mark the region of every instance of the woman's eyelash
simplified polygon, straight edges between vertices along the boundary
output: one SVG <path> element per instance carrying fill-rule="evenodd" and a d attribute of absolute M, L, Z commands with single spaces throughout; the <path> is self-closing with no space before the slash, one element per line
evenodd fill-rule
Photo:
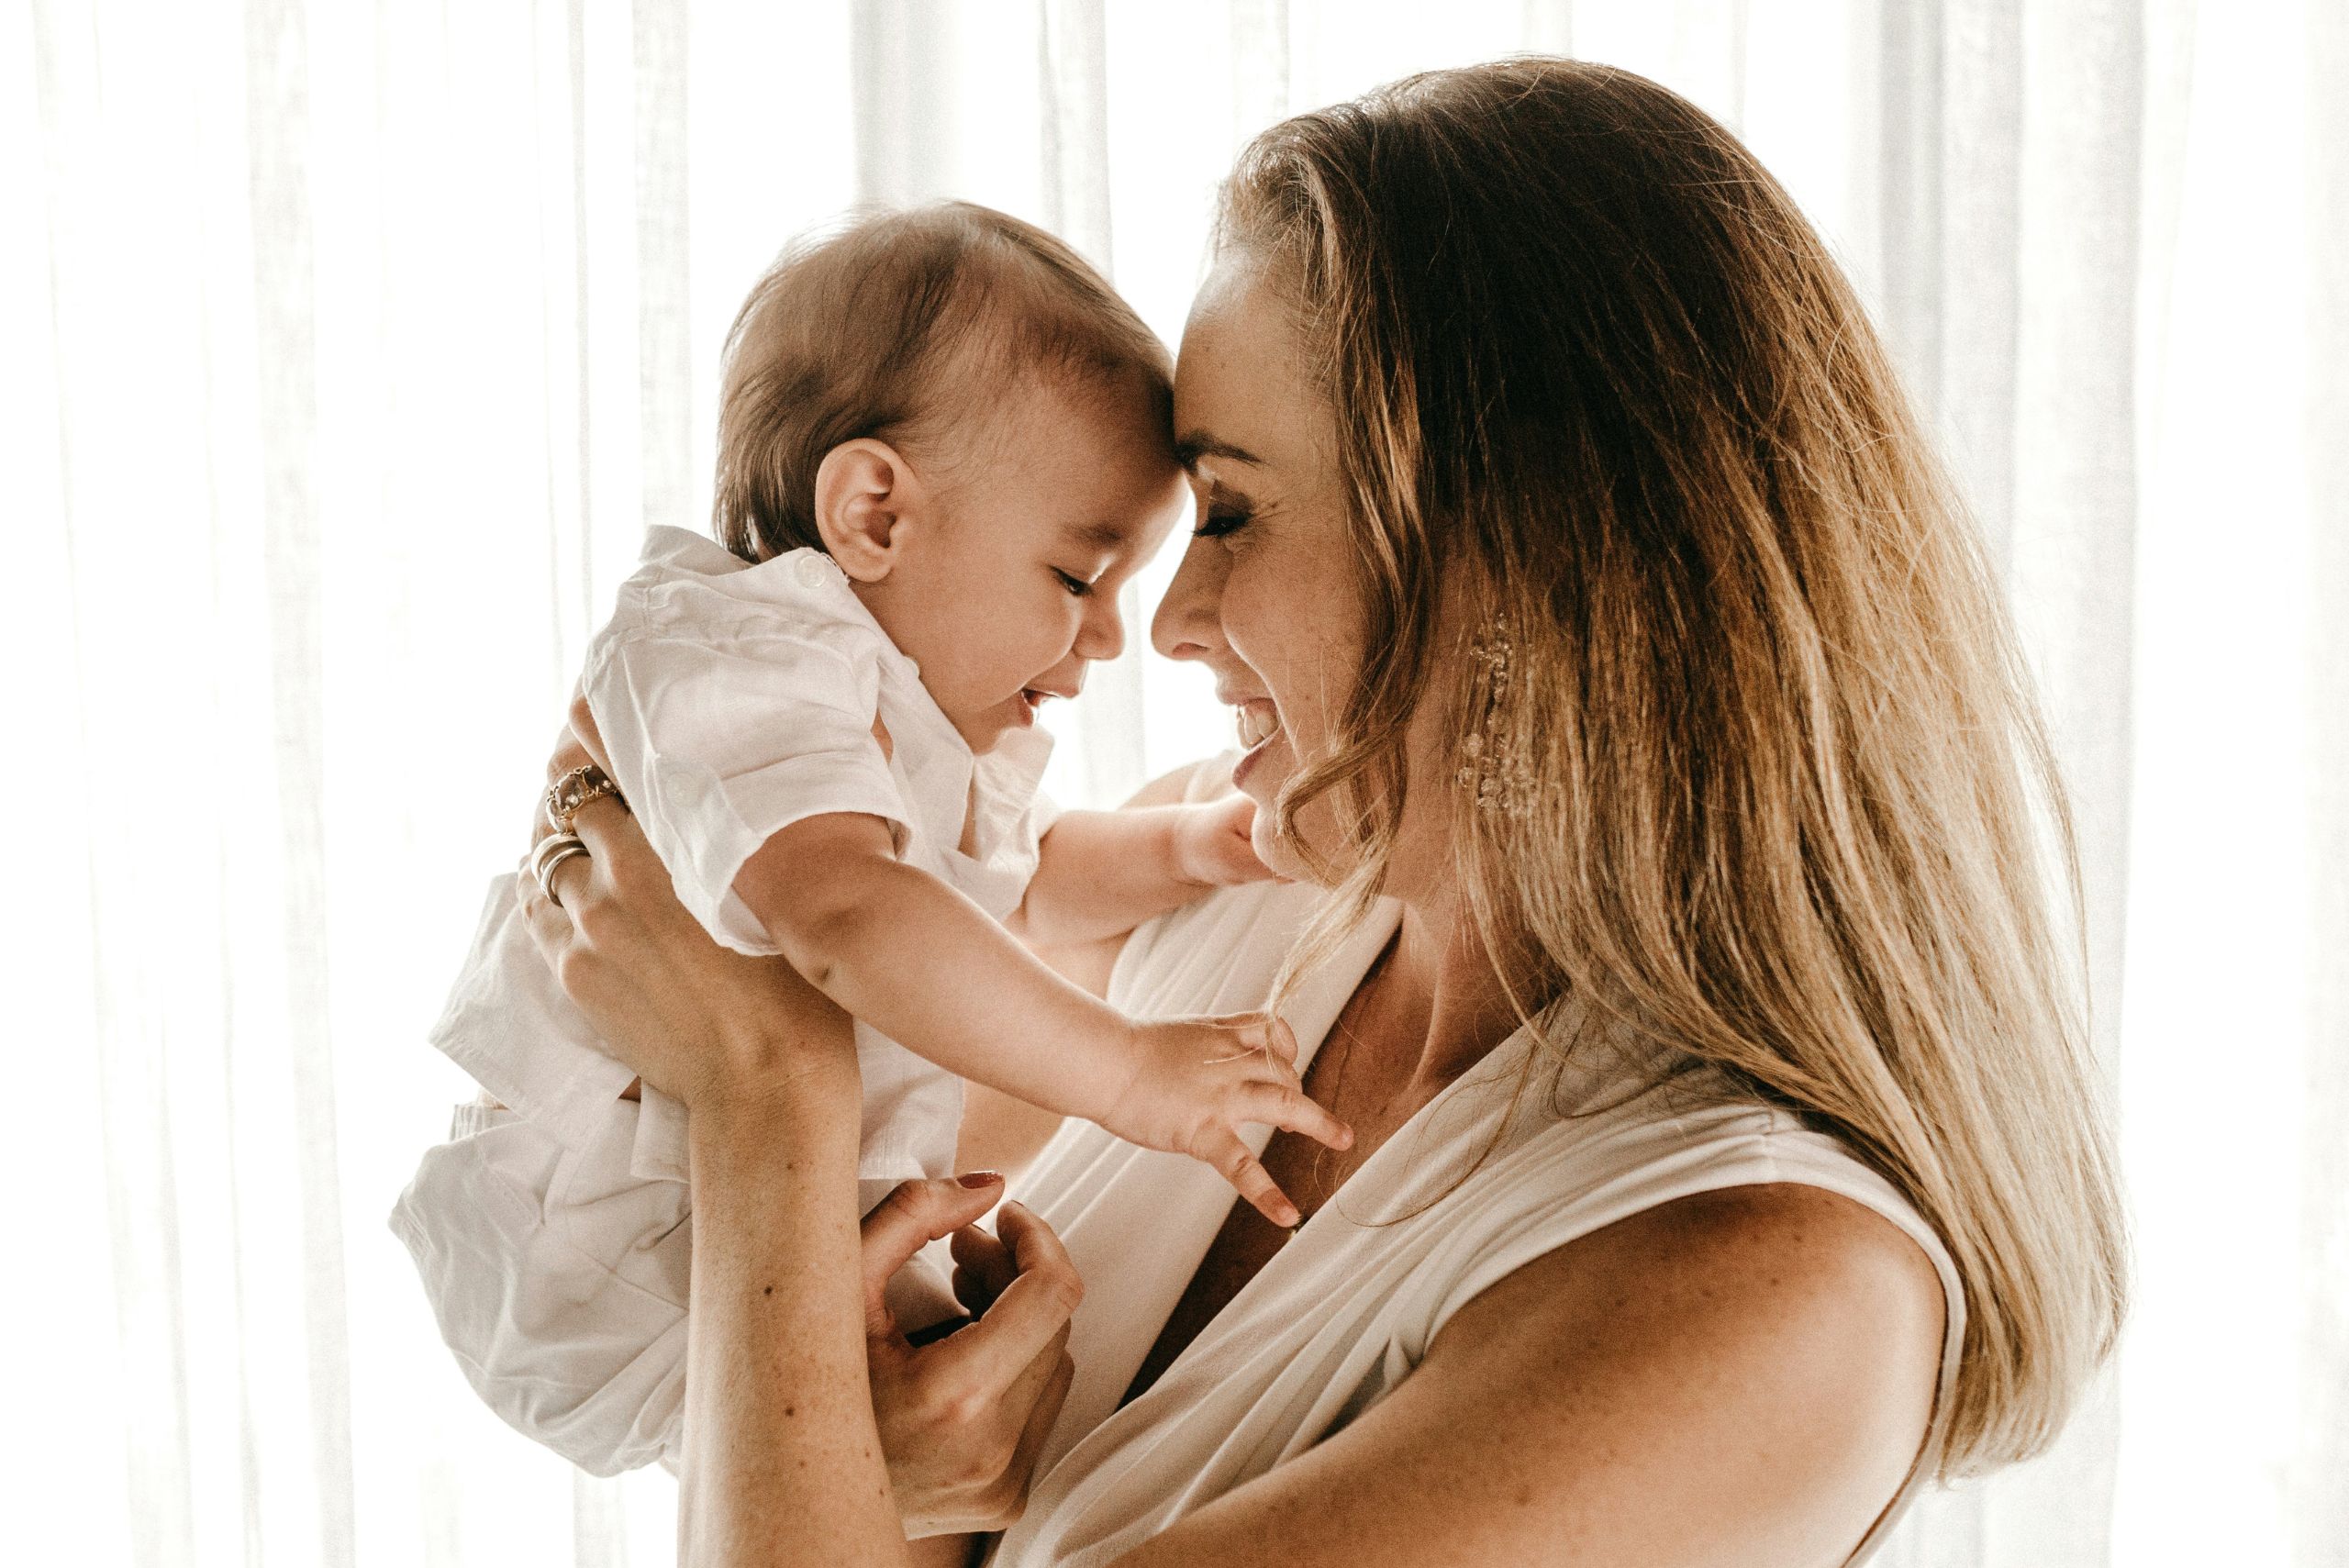
<path fill-rule="evenodd" d="M 1209 507 L 1193 530 L 1193 538 L 1216 538 L 1231 533 L 1250 521 L 1253 514 L 1244 509 Z"/>

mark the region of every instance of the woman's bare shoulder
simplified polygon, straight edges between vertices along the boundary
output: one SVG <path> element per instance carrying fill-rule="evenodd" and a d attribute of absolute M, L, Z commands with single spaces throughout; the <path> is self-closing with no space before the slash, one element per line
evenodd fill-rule
<path fill-rule="evenodd" d="M 1777 1182 L 1732 1186 L 1671 1199 L 1562 1245 L 1506 1275 L 1455 1313 L 1430 1348 L 1431 1363 L 1445 1354 L 1446 1341 L 1487 1338 L 1501 1322 L 1572 1321 L 1595 1312 L 1616 1313 L 1627 1297 L 1682 1302 L 1675 1315 L 1698 1327 L 1717 1320 L 1752 1337 L 1862 1329 L 1894 1367 L 1912 1362 L 1925 1370 L 1918 1381 L 1929 1396 L 1937 1376 L 1945 1308 L 1943 1287 L 1932 1258 L 1887 1216 L 1844 1195 L 1806 1184 Z"/>
<path fill-rule="evenodd" d="M 1678 1466 L 1701 1478 L 1686 1505 L 1743 1519 L 1733 1555 L 1745 1562 L 1841 1561 L 1899 1489 L 1928 1433 L 1939 1383 L 1946 1307 L 1935 1264 L 1898 1225 L 1859 1201 L 1817 1186 L 1779 1183 L 1726 1188 L 1667 1201 L 1534 1258 L 1461 1307 L 1435 1338 L 1418 1373 L 1463 1412 L 1504 1400 L 1515 1407 L 1509 1454 L 1496 1454 L 1533 1493 L 1576 1494 L 1543 1459 L 1573 1449 L 1519 1444 L 1547 1430 L 1562 1444 L 1602 1443 L 1642 1480 L 1620 1499 L 1653 1507 L 1674 1493 Z"/>
<path fill-rule="evenodd" d="M 1806 1565 L 1842 1562 L 1899 1490 L 1928 1432 L 1941 1362 L 1943 1296 L 1934 1264 L 1897 1225 L 1859 1202 L 1819 1188 L 1776 1183 L 1673 1199 L 1542 1254 L 1486 1288 L 1450 1317 L 1415 1372 L 1363 1416 L 1306 1453 L 1197 1513 L 1157 1541 L 1175 1562 L 1420 1562 L 1578 1560 Z"/>

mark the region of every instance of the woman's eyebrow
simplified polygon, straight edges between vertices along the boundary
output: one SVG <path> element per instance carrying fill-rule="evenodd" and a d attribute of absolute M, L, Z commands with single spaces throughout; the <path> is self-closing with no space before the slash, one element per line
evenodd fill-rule
<path fill-rule="evenodd" d="M 1263 460 L 1242 449 L 1199 431 L 1193 431 L 1177 439 L 1175 453 L 1180 465 L 1187 472 L 1195 472 L 1201 458 L 1214 457 L 1252 465 L 1262 466 Z"/>

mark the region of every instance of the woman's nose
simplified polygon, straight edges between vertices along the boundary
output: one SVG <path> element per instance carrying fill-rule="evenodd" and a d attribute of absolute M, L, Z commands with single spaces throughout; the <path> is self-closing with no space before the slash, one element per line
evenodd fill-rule
<path fill-rule="evenodd" d="M 1212 540 L 1194 539 L 1186 545 L 1177 571 L 1157 608 L 1152 625 L 1152 644 L 1162 655 L 1173 659 L 1199 659 L 1221 645 L 1219 604 L 1227 556 Z"/>

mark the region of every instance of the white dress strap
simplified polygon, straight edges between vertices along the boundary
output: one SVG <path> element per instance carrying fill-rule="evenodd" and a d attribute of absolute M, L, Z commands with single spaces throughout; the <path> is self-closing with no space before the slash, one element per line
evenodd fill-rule
<path fill-rule="evenodd" d="M 1964 1326 L 1964 1296 L 1943 1245 L 1897 1193 L 1834 1140 L 1804 1129 L 1792 1115 L 1739 1095 L 1716 1074 L 1588 1029 L 1551 1095 L 1510 1092 L 1534 1042 L 1521 1032 L 1433 1099 L 1381 1147 L 1137 1400 L 1117 1405 L 1230 1208 L 1229 1189 L 1196 1163 L 1136 1150 L 1087 1125 L 1064 1129 L 1017 1194 L 1060 1231 L 1088 1287 L 1069 1342 L 1078 1370 L 1020 1523 L 998 1544 L 994 1568 L 1106 1564 L 1197 1508 L 1294 1457 L 1372 1407 L 1411 1373 L 1458 1307 L 1530 1261 L 1627 1216 L 1686 1195 L 1739 1185 L 1793 1181 L 1838 1192 L 1894 1221 L 1928 1253 L 1943 1283 L 1949 1320 L 1934 1423 L 1913 1473 L 1858 1554 L 1873 1551 L 1935 1467 Z M 1112 979 L 1112 1003 L 1150 1011 L 1226 1010 L 1257 1004 L 1311 902 L 1296 889 L 1258 888 L 1219 895 L 1138 933 Z M 1393 928 L 1391 908 L 1319 974 L 1296 1020 L 1302 1047 L 1315 1046 Z"/>

